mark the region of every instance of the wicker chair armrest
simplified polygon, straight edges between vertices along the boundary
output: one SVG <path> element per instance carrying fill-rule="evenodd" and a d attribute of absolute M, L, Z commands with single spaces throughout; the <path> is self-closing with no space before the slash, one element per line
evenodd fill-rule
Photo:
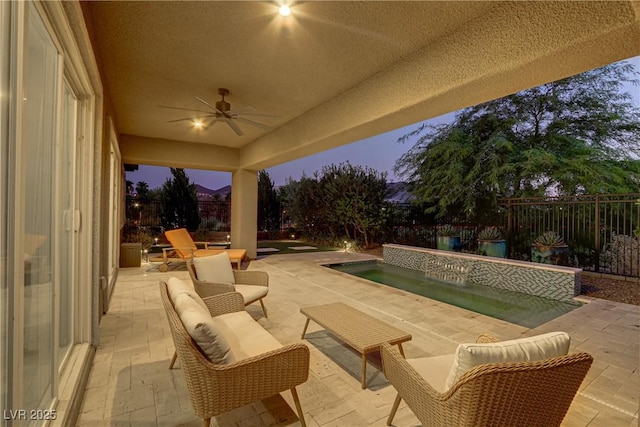
<path fill-rule="evenodd" d="M 269 278 L 268 273 L 263 271 L 243 270 L 235 270 L 233 271 L 235 278 L 236 284 L 241 284 L 263 286 L 269 286 Z"/>
<path fill-rule="evenodd" d="M 425 420 L 434 415 L 433 409 L 442 401 L 442 394 L 436 390 L 409 364 L 396 347 L 394 347 L 387 343 L 382 343 L 380 350 L 382 358 L 383 370 L 385 375 L 396 389 L 400 395 L 414 412 L 420 420 Z"/>
<path fill-rule="evenodd" d="M 228 292 L 203 298 L 204 301 L 212 317 L 215 317 L 223 314 L 236 312 L 244 310 L 244 301 L 242 295 L 236 292 Z"/>
<path fill-rule="evenodd" d="M 495 343 L 499 342 L 499 340 L 492 336 L 487 334 L 482 334 L 477 338 L 476 343 Z"/>
<path fill-rule="evenodd" d="M 290 389 L 308 380 L 310 353 L 308 347 L 302 343 L 295 343 L 228 365 L 216 365 L 212 363 L 207 363 L 207 368 L 210 372 L 211 379 L 215 382 L 214 386 L 220 389 L 220 394 L 227 394 L 224 390 L 235 389 L 240 400 L 235 402 L 232 406 L 254 401 L 266 397 L 272 396 L 282 391 Z M 259 381 L 247 381 L 248 378 L 259 379 Z M 230 395 L 223 398 L 232 398 Z"/>
<path fill-rule="evenodd" d="M 231 292 L 235 292 L 235 288 L 232 284 L 226 283 L 219 283 L 196 280 L 193 280 L 194 288 L 196 292 L 200 297 L 205 298 L 212 296 Z"/>

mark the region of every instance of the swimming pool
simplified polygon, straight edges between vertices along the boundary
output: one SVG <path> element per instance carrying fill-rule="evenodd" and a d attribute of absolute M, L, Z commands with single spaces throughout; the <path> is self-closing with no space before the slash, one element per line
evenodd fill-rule
<path fill-rule="evenodd" d="M 557 301 L 521 293 L 479 285 L 455 284 L 444 282 L 427 277 L 421 272 L 378 262 L 367 262 L 329 265 L 330 268 L 349 274 L 456 306 L 482 314 L 526 327 L 533 328 L 578 308 L 581 304 Z"/>

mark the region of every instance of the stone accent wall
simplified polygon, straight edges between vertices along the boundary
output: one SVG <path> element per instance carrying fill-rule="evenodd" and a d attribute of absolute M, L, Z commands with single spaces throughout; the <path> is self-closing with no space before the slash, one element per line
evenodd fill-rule
<path fill-rule="evenodd" d="M 465 283 L 495 287 L 565 302 L 570 301 L 581 292 L 581 269 L 548 265 L 468 254 L 450 252 L 400 245 L 388 244 L 383 246 L 383 258 L 385 263 L 418 271 L 434 270 L 440 264 L 443 271 L 464 271 Z M 441 277 L 435 274 L 436 278 L 450 277 L 444 273 Z"/>

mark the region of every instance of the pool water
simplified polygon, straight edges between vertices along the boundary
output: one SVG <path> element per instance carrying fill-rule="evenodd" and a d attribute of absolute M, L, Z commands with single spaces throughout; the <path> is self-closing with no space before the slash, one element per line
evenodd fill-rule
<path fill-rule="evenodd" d="M 349 274 L 446 303 L 492 317 L 529 328 L 534 328 L 579 307 L 579 302 L 575 304 L 552 300 L 521 293 L 486 286 L 448 283 L 427 277 L 421 272 L 378 262 L 355 263 L 330 265 L 330 268 Z"/>

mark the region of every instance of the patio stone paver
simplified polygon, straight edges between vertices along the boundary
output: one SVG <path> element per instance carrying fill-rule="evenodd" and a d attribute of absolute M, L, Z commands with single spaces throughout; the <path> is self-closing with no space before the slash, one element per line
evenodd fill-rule
<path fill-rule="evenodd" d="M 459 342 L 471 342 L 481 333 L 489 333 L 500 339 L 508 339 L 557 330 L 567 331 L 572 337 L 571 351 L 588 351 L 595 357 L 595 361 L 564 421 L 563 426 L 637 426 L 640 389 L 639 369 L 640 307 L 597 300 L 534 329 L 529 329 L 327 269 L 318 264 L 371 258 L 361 254 L 338 252 L 315 252 L 272 256 L 250 263 L 249 269 L 268 271 L 270 278 L 270 291 L 265 301 L 270 317 L 265 319 L 258 304 L 247 306 L 248 312 L 283 344 L 298 342 L 306 318 L 298 312 L 302 306 L 342 301 L 410 333 L 414 338 L 403 346 L 408 358 L 452 353 Z M 158 281 L 174 276 L 189 280 L 185 267 L 161 274 L 151 263 L 142 268 L 121 269 L 108 314 L 100 322 L 100 338 L 77 426 L 127 425 L 138 426 L 201 426 L 201 421 L 193 413 L 179 362 L 173 370 L 167 369 L 173 350 L 172 338 L 159 296 Z M 309 380 L 297 388 L 308 426 L 384 426 L 396 393 L 375 365 L 367 369 L 370 388 L 360 389 L 360 357 L 312 322 L 307 332 L 311 359 Z M 237 409 L 213 419 L 211 426 L 278 426 L 299 425 L 290 393 L 285 393 Z M 394 420 L 396 426 L 413 426 L 420 423 L 403 402 Z"/>

